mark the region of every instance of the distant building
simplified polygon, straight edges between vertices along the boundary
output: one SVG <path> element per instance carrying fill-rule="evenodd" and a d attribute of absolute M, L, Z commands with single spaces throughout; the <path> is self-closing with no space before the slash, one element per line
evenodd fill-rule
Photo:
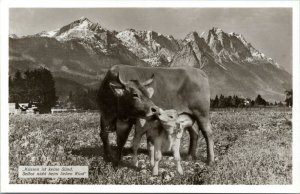
<path fill-rule="evenodd" d="M 35 105 L 37 104 L 31 103 L 32 104 L 28 103 L 9 103 L 9 114 L 19 114 L 23 113 L 24 114 L 28 113 L 37 114 L 39 113 L 38 107 Z"/>
<path fill-rule="evenodd" d="M 250 106 L 250 102 L 251 104 L 250 100 L 244 99 L 243 105 L 247 107 Z"/>
<path fill-rule="evenodd" d="M 67 113 L 76 112 L 80 112 L 82 111 L 77 109 L 73 109 L 59 108 L 51 108 L 51 114 L 60 113 Z"/>

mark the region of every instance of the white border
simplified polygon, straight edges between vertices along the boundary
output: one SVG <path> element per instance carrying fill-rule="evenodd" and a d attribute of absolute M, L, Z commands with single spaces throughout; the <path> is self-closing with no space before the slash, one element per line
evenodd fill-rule
<path fill-rule="evenodd" d="M 197 7 L 202 8 L 206 7 L 217 8 L 225 7 L 229 8 L 234 7 L 284 7 L 293 8 L 293 75 L 294 95 L 294 99 L 300 99 L 299 89 L 300 78 L 299 55 L 299 1 L 127 1 L 97 1 L 89 0 L 85 1 L 73 0 L 43 0 L 39 1 L 35 0 L 5 0 L 1 2 L 1 54 L 1 117 L 1 192 L 72 192 L 76 193 L 81 192 L 103 192 L 108 193 L 125 192 L 129 193 L 144 192 L 164 193 L 169 192 L 177 193 L 188 192 L 201 193 L 199 192 L 210 193 L 239 193 L 244 192 L 251 193 L 256 192 L 277 193 L 283 193 L 292 192 L 296 193 L 300 192 L 300 162 L 299 158 L 300 154 L 300 121 L 295 119 L 299 116 L 300 101 L 294 100 L 293 117 L 293 185 L 261 185 L 257 186 L 239 185 L 235 186 L 227 185 L 203 185 L 199 186 L 193 185 L 143 185 L 139 186 L 123 185 L 35 185 L 9 184 L 8 165 L 8 130 L 9 128 L 8 109 L 8 34 L 9 30 L 8 25 L 8 12 L 9 8 L 24 7 L 63 7 L 67 8 L 110 7 L 183 7 Z"/>

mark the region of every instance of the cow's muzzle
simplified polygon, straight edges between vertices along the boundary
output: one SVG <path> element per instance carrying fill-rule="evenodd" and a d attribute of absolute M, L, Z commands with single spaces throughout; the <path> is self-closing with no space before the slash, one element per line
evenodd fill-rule
<path fill-rule="evenodd" d="M 160 108 L 156 106 L 152 106 L 149 111 L 149 112 L 146 116 L 146 117 L 157 116 L 155 115 L 159 114 L 160 110 L 159 112 Z"/>

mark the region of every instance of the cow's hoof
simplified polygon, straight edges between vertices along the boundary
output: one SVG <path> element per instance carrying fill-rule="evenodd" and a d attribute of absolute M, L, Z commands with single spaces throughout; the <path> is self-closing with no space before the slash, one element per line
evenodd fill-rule
<path fill-rule="evenodd" d="M 197 159 L 197 157 L 196 156 L 188 155 L 186 158 L 187 161 L 196 161 Z"/>
<path fill-rule="evenodd" d="M 119 161 L 113 161 L 113 167 L 114 169 L 118 169 L 119 165 Z"/>
<path fill-rule="evenodd" d="M 104 161 L 108 162 L 112 162 L 113 160 L 112 156 L 104 156 Z"/>

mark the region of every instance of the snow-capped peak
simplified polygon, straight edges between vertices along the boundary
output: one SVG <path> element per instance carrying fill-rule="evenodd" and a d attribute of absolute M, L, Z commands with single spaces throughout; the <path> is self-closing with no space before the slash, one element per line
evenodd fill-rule
<path fill-rule="evenodd" d="M 65 41 L 73 39 L 93 39 L 95 36 L 95 34 L 105 31 L 98 23 L 94 23 L 92 22 L 87 18 L 83 16 L 83 17 L 80 18 L 74 21 L 69 24 L 62 27 L 58 29 L 49 31 L 43 31 L 35 35 L 35 36 L 46 37 L 55 38 L 60 41 Z"/>
<path fill-rule="evenodd" d="M 219 28 L 214 27 L 206 33 L 202 33 L 200 37 L 206 37 L 206 41 L 209 46 L 219 58 L 220 61 L 234 61 L 263 62 L 268 62 L 278 67 L 278 65 L 275 61 L 270 58 L 267 58 L 264 53 L 260 52 L 249 43 L 247 41 L 242 35 L 234 32 L 227 33 L 223 31 L 223 30 Z"/>
<path fill-rule="evenodd" d="M 203 31 L 200 36 L 200 37 L 204 37 L 206 33 L 207 32 Z"/>
<path fill-rule="evenodd" d="M 55 29 L 57 30 L 47 31 L 43 31 L 35 35 L 42 37 L 54 37 L 58 31 L 60 29 Z"/>
<path fill-rule="evenodd" d="M 82 17 L 81 16 L 79 20 L 84 21 L 85 20 L 90 21 L 87 17 L 83 16 Z"/>
<path fill-rule="evenodd" d="M 250 45 L 249 44 L 243 36 L 242 34 L 234 33 L 236 32 L 231 32 L 227 34 L 229 34 L 229 35 L 237 38 L 246 46 Z"/>
<path fill-rule="evenodd" d="M 72 23 L 61 28 L 56 35 L 56 39 L 61 40 L 67 40 L 77 38 L 81 38 L 93 36 L 94 33 L 89 29 L 89 26 L 92 24 L 88 19 L 84 18 L 80 18 L 80 19 Z"/>
<path fill-rule="evenodd" d="M 259 51 L 255 48 L 249 43 L 246 40 L 242 35 L 242 34 L 233 33 L 229 33 L 229 35 L 234 36 L 240 40 L 246 48 L 248 48 L 251 54 L 252 58 L 252 59 L 249 60 L 264 60 L 269 62 L 273 64 L 274 64 L 276 63 L 272 60 L 274 59 L 268 58 L 266 57 L 265 54 Z"/>

